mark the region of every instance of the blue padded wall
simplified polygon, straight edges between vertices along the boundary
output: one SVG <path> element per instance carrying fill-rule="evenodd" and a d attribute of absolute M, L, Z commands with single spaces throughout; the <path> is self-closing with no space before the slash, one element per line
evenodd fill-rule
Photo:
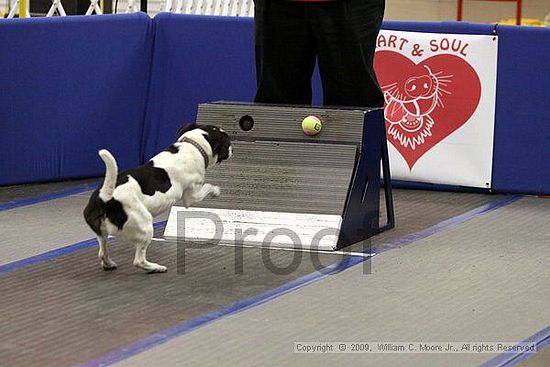
<path fill-rule="evenodd" d="M 144 159 L 148 159 L 176 140 L 176 131 L 181 125 L 195 120 L 199 103 L 221 100 L 252 101 L 256 90 L 254 59 L 253 23 L 250 18 L 179 15 L 168 13 L 161 13 L 154 18 L 155 32 L 154 59 L 152 69 L 152 79 L 145 122 L 146 132 L 144 136 Z"/>
<path fill-rule="evenodd" d="M 493 164 L 493 190 L 499 192 L 542 194 L 550 194 L 550 28 L 521 27 L 511 26 L 498 26 L 499 44 L 497 82 L 495 140 Z"/>
<path fill-rule="evenodd" d="M 81 16 L 6 20 L 0 21 L 0 41 L 2 45 L 0 92 L 0 185 L 100 176 L 105 171 L 96 151 L 106 147 L 115 154 L 121 169 L 140 164 L 174 141 L 177 127 L 195 119 L 198 104 L 218 100 L 252 101 L 256 90 L 254 58 L 253 20 L 249 18 L 196 16 L 161 13 L 151 20 L 146 14 L 139 14 L 80 17 Z M 500 192 L 550 194 L 550 95 L 547 90 L 550 85 L 550 29 L 451 22 L 388 22 L 383 23 L 383 29 L 439 33 L 498 34 L 499 40 L 493 181 L 493 191 Z M 313 82 L 314 104 L 321 104 L 322 98 L 320 78 L 316 71 Z"/>
<path fill-rule="evenodd" d="M 140 149 L 152 51 L 152 21 L 144 14 L 127 15 L 81 16 L 5 20 L 0 21 L 0 42 L 2 46 L 0 90 L 0 145 L 2 152 L 0 156 L 0 185 L 103 175 L 104 167 L 96 152 L 101 148 L 109 148 L 113 153 L 122 169 L 140 163 Z"/>

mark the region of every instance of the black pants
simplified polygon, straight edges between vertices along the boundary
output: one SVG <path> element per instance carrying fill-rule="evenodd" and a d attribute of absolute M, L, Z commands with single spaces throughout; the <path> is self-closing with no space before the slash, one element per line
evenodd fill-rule
<path fill-rule="evenodd" d="M 317 58 L 323 86 L 324 106 L 334 106 L 379 107 L 385 103 L 372 66 L 377 36 L 381 26 L 386 0 L 342 0 L 327 2 L 295 2 L 284 0 L 255 0 L 255 35 L 257 80 L 258 86 L 255 101 L 266 103 L 299 104 L 311 104 L 312 95 L 311 86 L 311 78 Z"/>

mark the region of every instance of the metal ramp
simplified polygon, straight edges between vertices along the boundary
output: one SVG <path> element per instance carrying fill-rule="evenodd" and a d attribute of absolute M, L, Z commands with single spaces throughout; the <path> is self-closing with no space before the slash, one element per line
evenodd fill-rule
<path fill-rule="evenodd" d="M 331 250 L 339 249 L 364 240 L 394 225 L 393 211 L 384 123 L 382 109 L 371 110 L 348 108 L 334 109 L 225 102 L 200 104 L 196 123 L 218 125 L 232 136 L 234 158 L 207 171 L 206 182 L 220 186 L 222 193 L 220 197 L 205 200 L 196 208 L 173 207 L 164 234 L 165 238 L 197 242 L 206 242 Z M 316 136 L 306 136 L 301 130 L 301 120 L 308 115 L 317 115 L 323 122 L 323 130 Z M 381 161 L 385 179 L 387 223 L 380 227 L 379 218 Z M 254 124 L 249 131 L 242 129 L 248 124 Z"/>

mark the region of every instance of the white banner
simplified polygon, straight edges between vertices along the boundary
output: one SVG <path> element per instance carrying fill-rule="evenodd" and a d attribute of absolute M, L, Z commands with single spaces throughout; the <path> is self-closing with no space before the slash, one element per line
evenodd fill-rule
<path fill-rule="evenodd" d="M 438 34 L 382 30 L 378 38 L 375 60 L 375 70 L 385 98 L 385 116 L 392 175 L 391 179 L 485 188 L 491 188 L 498 38 L 494 36 L 451 34 Z"/>

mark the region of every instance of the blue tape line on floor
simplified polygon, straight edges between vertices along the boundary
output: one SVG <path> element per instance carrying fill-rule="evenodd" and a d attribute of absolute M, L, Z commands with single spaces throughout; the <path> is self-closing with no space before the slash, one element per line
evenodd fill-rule
<path fill-rule="evenodd" d="M 482 364 L 480 367 L 512 367 L 532 356 L 533 356 L 533 353 L 521 352 L 523 353 L 503 353 Z M 545 346 L 550 345 L 550 325 L 535 334 L 524 340 L 522 343 L 535 343 L 537 352 L 538 351 L 542 350 Z"/>
<path fill-rule="evenodd" d="M 9 272 L 17 270 L 28 266 L 35 265 L 39 264 L 58 257 L 67 255 L 83 249 L 89 248 L 97 244 L 97 239 L 90 239 L 84 241 L 61 248 L 50 251 L 34 256 L 2 265 L 0 265 L 0 274 Z"/>
<path fill-rule="evenodd" d="M 97 245 L 97 241 L 95 238 L 86 240 L 64 247 L 53 250 L 37 255 L 29 257 L 2 265 L 0 265 L 0 274 L 9 272 L 33 265 L 35 265 L 63 256 Z M 166 225 L 166 221 L 162 221 L 154 224 L 154 228 L 162 227 Z"/>
<path fill-rule="evenodd" d="M 52 193 L 35 197 L 17 200 L 1 204 L 0 205 L 0 211 L 8 210 L 22 207 L 60 198 L 81 193 L 87 191 L 96 189 L 98 185 L 98 182 L 92 183 L 85 184 L 68 189 L 59 191 Z"/>

